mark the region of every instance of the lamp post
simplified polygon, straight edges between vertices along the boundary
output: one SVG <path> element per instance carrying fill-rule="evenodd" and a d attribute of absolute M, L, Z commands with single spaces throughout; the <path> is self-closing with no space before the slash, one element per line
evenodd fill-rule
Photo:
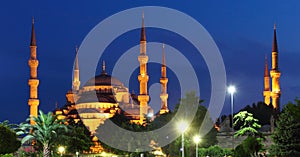
<path fill-rule="evenodd" d="M 184 133 L 187 129 L 188 125 L 185 121 L 181 121 L 178 125 L 178 129 L 180 132 L 182 136 L 181 145 L 182 153 L 182 157 L 184 157 Z"/>
<path fill-rule="evenodd" d="M 234 109 L 233 110 L 234 102 L 233 98 L 235 98 L 233 96 L 236 91 L 236 88 L 232 85 L 231 84 L 228 88 L 228 93 L 230 94 L 231 98 L 231 110 L 232 120 L 231 118 L 232 122 L 232 133 L 234 133 L 234 125 L 233 127 L 234 119 L 233 111 Z M 234 134 L 232 134 L 232 147 L 234 150 Z"/>
<path fill-rule="evenodd" d="M 200 141 L 201 140 L 199 135 L 196 135 L 196 137 L 195 135 L 193 139 L 196 145 L 196 157 L 198 157 L 198 145 Z"/>
<path fill-rule="evenodd" d="M 58 151 L 62 157 L 63 152 L 64 154 L 65 148 L 63 146 L 59 146 L 58 149 Z"/>

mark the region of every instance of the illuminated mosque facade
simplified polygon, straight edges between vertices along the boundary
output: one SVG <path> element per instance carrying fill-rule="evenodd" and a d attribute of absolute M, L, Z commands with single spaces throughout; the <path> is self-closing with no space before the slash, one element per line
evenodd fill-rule
<path fill-rule="evenodd" d="M 72 90 L 69 90 L 66 94 L 67 103 L 61 108 L 56 108 L 55 113 L 59 119 L 64 119 L 71 118 L 75 120 L 75 122 L 82 120 L 85 125 L 91 132 L 93 134 L 99 125 L 103 124 L 106 119 L 113 117 L 116 112 L 125 111 L 125 116 L 129 118 L 131 122 L 136 123 L 141 125 L 145 123 L 145 119 L 148 114 L 154 114 L 152 109 L 148 104 L 149 100 L 148 89 L 148 83 L 149 77 L 147 73 L 147 61 L 148 63 L 146 33 L 144 22 L 144 15 L 142 21 L 140 44 L 140 52 L 137 58 L 140 65 L 140 71 L 138 76 L 139 86 L 139 94 L 137 95 L 129 92 L 128 87 L 125 87 L 121 81 L 111 75 L 107 74 L 106 69 L 105 62 L 102 63 L 102 73 L 89 80 L 81 86 L 79 65 L 78 58 L 78 50 L 76 47 L 76 57 L 73 72 Z M 38 94 L 38 89 L 39 81 L 37 75 L 38 70 L 37 47 L 34 26 L 34 20 L 32 23 L 32 28 L 30 48 L 30 58 L 28 62 L 30 69 L 30 78 L 28 82 L 30 89 L 30 96 L 27 104 L 30 106 L 30 115 L 36 117 L 38 116 L 38 107 L 39 103 Z M 164 50 L 164 45 L 163 47 L 162 57 L 161 76 L 160 80 L 161 86 L 161 92 L 160 96 L 161 102 L 161 108 L 158 114 L 169 113 L 168 104 L 168 98 L 167 87 L 168 79 L 166 75 L 166 64 Z"/>

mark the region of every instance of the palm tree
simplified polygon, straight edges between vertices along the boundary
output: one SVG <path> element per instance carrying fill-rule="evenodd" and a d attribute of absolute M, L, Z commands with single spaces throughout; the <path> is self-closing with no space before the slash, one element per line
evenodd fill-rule
<path fill-rule="evenodd" d="M 39 111 L 39 116 L 37 117 L 32 117 L 32 118 L 35 123 L 34 125 L 29 125 L 31 124 L 25 123 L 21 124 L 19 129 L 18 135 L 23 134 L 27 134 L 22 140 L 22 144 L 28 141 L 32 141 L 33 140 L 40 143 L 42 145 L 43 149 L 43 156 L 45 157 L 49 157 L 51 156 L 50 151 L 51 146 L 55 140 L 56 139 L 58 138 L 58 133 L 57 135 L 58 130 L 62 129 L 66 132 L 68 130 L 66 125 L 60 120 L 57 119 L 57 116 L 50 112 L 47 114 L 45 114 L 41 111 Z M 26 120 L 29 121 L 30 119 Z"/>

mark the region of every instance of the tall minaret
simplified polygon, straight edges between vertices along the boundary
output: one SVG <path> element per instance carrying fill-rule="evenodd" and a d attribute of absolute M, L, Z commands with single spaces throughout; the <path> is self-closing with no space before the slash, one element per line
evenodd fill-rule
<path fill-rule="evenodd" d="M 140 64 L 140 73 L 138 77 L 138 79 L 140 83 L 140 92 L 138 96 L 138 99 L 140 103 L 140 123 L 142 124 L 144 122 L 145 116 L 148 112 L 148 105 L 149 97 L 148 92 L 147 85 L 149 78 L 149 77 L 147 74 L 147 67 L 148 57 L 146 54 L 146 36 L 144 22 L 144 13 L 142 16 L 142 26 L 141 30 L 140 47 L 140 55 L 138 56 L 138 60 Z"/>
<path fill-rule="evenodd" d="M 165 54 L 164 50 L 165 46 L 163 43 L 162 61 L 161 74 L 160 82 L 161 84 L 161 95 L 160 93 L 161 105 L 160 114 L 168 113 L 169 112 L 167 100 L 168 100 L 167 87 L 168 79 L 166 75 L 166 63 Z"/>
<path fill-rule="evenodd" d="M 263 93 L 264 99 L 265 104 L 269 105 L 270 103 L 271 94 L 270 85 L 270 79 L 268 67 L 268 59 L 266 55 L 265 58 L 265 62 L 264 77 L 264 89 Z"/>
<path fill-rule="evenodd" d="M 76 56 L 74 69 L 73 74 L 73 91 L 78 91 L 80 87 L 79 71 L 78 55 L 78 49 L 76 46 Z"/>
<path fill-rule="evenodd" d="M 34 27 L 34 19 L 32 19 L 32 30 L 31 34 L 30 51 L 30 59 L 28 60 L 28 64 L 30 68 L 30 79 L 28 80 L 28 84 L 30 88 L 30 97 L 28 101 L 28 105 L 30 106 L 30 117 L 34 116 L 35 117 L 39 116 L 38 115 L 38 108 L 39 104 L 38 93 L 38 89 L 39 81 L 37 77 L 37 70 L 39 63 L 39 62 L 37 59 L 37 50 L 35 34 Z M 31 124 L 35 124 L 33 120 L 31 118 L 30 123 Z"/>
<path fill-rule="evenodd" d="M 275 109 L 279 109 L 280 105 L 280 98 L 281 94 L 280 87 L 280 83 L 279 81 L 281 73 L 280 72 L 278 66 L 278 49 L 277 45 L 276 30 L 276 26 L 274 23 L 274 33 L 272 49 L 272 68 L 270 72 L 270 73 L 272 80 L 272 91 L 271 95 L 272 99 L 272 104 Z"/>

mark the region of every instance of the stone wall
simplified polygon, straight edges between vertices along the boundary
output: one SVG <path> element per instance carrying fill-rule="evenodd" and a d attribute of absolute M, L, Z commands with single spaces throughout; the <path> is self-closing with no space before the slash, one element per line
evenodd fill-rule
<path fill-rule="evenodd" d="M 226 132 L 228 133 L 218 133 L 217 135 L 218 145 L 223 148 L 232 148 L 233 146 L 233 141 L 234 141 L 234 148 L 235 147 L 240 144 L 241 144 L 244 139 L 246 139 L 247 136 L 245 136 L 235 137 L 234 140 L 233 140 L 232 137 L 233 133 L 229 132 L 231 133 Z M 268 131 L 267 133 L 263 133 L 265 138 L 267 139 L 262 143 L 265 145 L 265 148 L 269 148 L 272 143 L 272 140 L 270 135 L 271 135 Z"/>

